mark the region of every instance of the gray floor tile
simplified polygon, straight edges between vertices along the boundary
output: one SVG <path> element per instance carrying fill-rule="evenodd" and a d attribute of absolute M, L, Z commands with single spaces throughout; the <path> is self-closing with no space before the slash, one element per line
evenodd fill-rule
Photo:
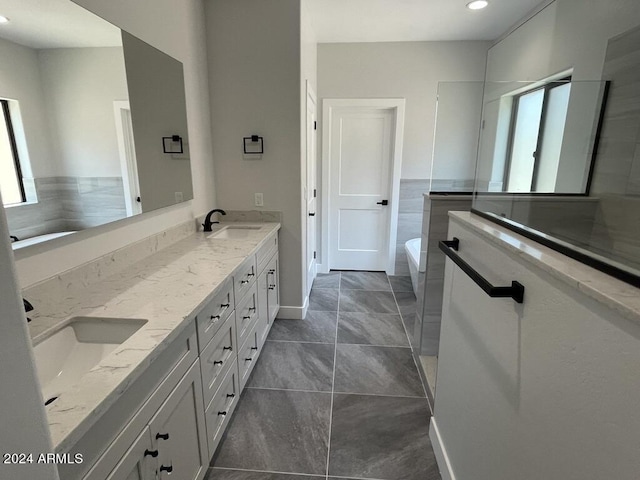
<path fill-rule="evenodd" d="M 428 436 L 429 416 L 429 408 L 426 399 L 419 399 L 335 394 L 334 398 L 329 469 L 329 475 L 361 478 L 417 480 L 440 480 L 438 468 Z"/>
<path fill-rule="evenodd" d="M 301 341 L 311 342 L 334 343 L 336 336 L 336 332 L 337 312 L 308 311 L 305 320 L 276 319 L 270 331 L 268 338 L 270 340 Z"/>
<path fill-rule="evenodd" d="M 396 292 L 413 292 L 413 287 L 411 281 L 411 276 L 389 276 L 389 280 L 393 291 Z"/>
<path fill-rule="evenodd" d="M 213 467 L 219 467 L 277 472 L 290 472 L 302 474 L 325 474 L 326 468 L 330 414 L 331 394 L 299 392 L 276 390 L 245 389 L 237 408 L 214 460 Z"/>
<path fill-rule="evenodd" d="M 341 282 L 340 286 L 341 290 L 359 290 L 382 291 L 390 291 L 391 289 L 387 276 L 384 272 L 356 272 L 346 271 L 341 273 Z"/>
<path fill-rule="evenodd" d="M 259 472 L 239 470 L 211 468 L 204 480 L 318 480 L 318 478 L 322 479 L 322 477 L 287 474 L 283 474 L 264 472 Z"/>
<path fill-rule="evenodd" d="M 341 290 L 340 297 L 340 312 L 384 313 L 391 314 L 397 314 L 398 310 L 392 292 L 349 290 Z"/>
<path fill-rule="evenodd" d="M 410 349 L 397 347 L 384 347 L 357 345 L 338 345 L 336 355 L 334 392 L 424 397 L 425 393 Z"/>
<path fill-rule="evenodd" d="M 395 292 L 394 295 L 400 309 L 410 306 L 415 306 L 416 300 L 415 294 L 411 291 L 412 292 Z"/>
<path fill-rule="evenodd" d="M 247 384 L 248 387 L 320 391 L 331 391 L 332 386 L 333 368 L 335 345 L 327 344 L 267 341 Z"/>
<path fill-rule="evenodd" d="M 400 315 L 369 313 L 342 312 L 339 314 L 338 327 L 338 343 L 349 344 L 388 345 L 397 346 L 408 346 L 409 344 Z"/>
<path fill-rule="evenodd" d="M 321 288 L 338 289 L 340 286 L 340 272 L 330 272 L 326 274 L 318 274 L 315 279 L 313 284 L 313 288 Z"/>
<path fill-rule="evenodd" d="M 339 289 L 312 289 L 309 298 L 309 311 L 336 311 L 338 306 Z"/>

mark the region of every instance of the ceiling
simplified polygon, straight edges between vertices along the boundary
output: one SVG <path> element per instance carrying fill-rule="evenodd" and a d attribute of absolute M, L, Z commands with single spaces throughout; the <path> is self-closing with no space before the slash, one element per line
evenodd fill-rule
<path fill-rule="evenodd" d="M 34 49 L 122 46 L 120 29 L 72 2 L 68 0 L 0 0 L 0 14 L 10 19 L 9 23 L 0 25 L 0 37 Z"/>
<path fill-rule="evenodd" d="M 354 42 L 430 41 L 481 40 L 494 40 L 500 37 L 528 13 L 534 9 L 541 3 L 548 3 L 548 0 L 490 0 L 489 6 L 483 10 L 473 11 L 466 8 L 467 0 L 305 0 L 305 7 L 319 43 Z"/>

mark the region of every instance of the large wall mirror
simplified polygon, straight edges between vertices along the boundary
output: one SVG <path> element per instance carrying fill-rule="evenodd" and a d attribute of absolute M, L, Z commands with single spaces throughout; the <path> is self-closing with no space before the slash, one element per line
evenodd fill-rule
<path fill-rule="evenodd" d="M 0 167 L 0 187 L 14 249 L 192 199 L 193 195 L 182 64 L 178 61 L 68 0 L 17 0 L 3 3 L 1 14 L 9 19 L 0 25 Z"/>

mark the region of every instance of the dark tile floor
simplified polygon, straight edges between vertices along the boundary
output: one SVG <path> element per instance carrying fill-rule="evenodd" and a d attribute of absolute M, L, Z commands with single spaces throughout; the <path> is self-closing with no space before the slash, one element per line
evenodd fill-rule
<path fill-rule="evenodd" d="M 430 412 L 424 389 L 410 350 L 405 327 L 416 301 L 407 279 L 387 276 L 378 272 L 332 272 L 317 277 L 311 294 L 309 311 L 305 320 L 276 320 L 230 424 L 212 462 L 207 480 L 316 480 L 323 478 L 394 480 L 441 480 L 428 434 Z"/>

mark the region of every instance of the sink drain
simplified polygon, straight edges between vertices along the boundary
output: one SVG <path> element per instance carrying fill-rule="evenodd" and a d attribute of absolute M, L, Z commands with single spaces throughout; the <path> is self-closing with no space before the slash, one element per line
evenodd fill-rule
<path fill-rule="evenodd" d="M 56 399 L 57 401 L 58 396 L 54 396 L 45 401 L 44 405 L 47 406 L 54 402 Z"/>

